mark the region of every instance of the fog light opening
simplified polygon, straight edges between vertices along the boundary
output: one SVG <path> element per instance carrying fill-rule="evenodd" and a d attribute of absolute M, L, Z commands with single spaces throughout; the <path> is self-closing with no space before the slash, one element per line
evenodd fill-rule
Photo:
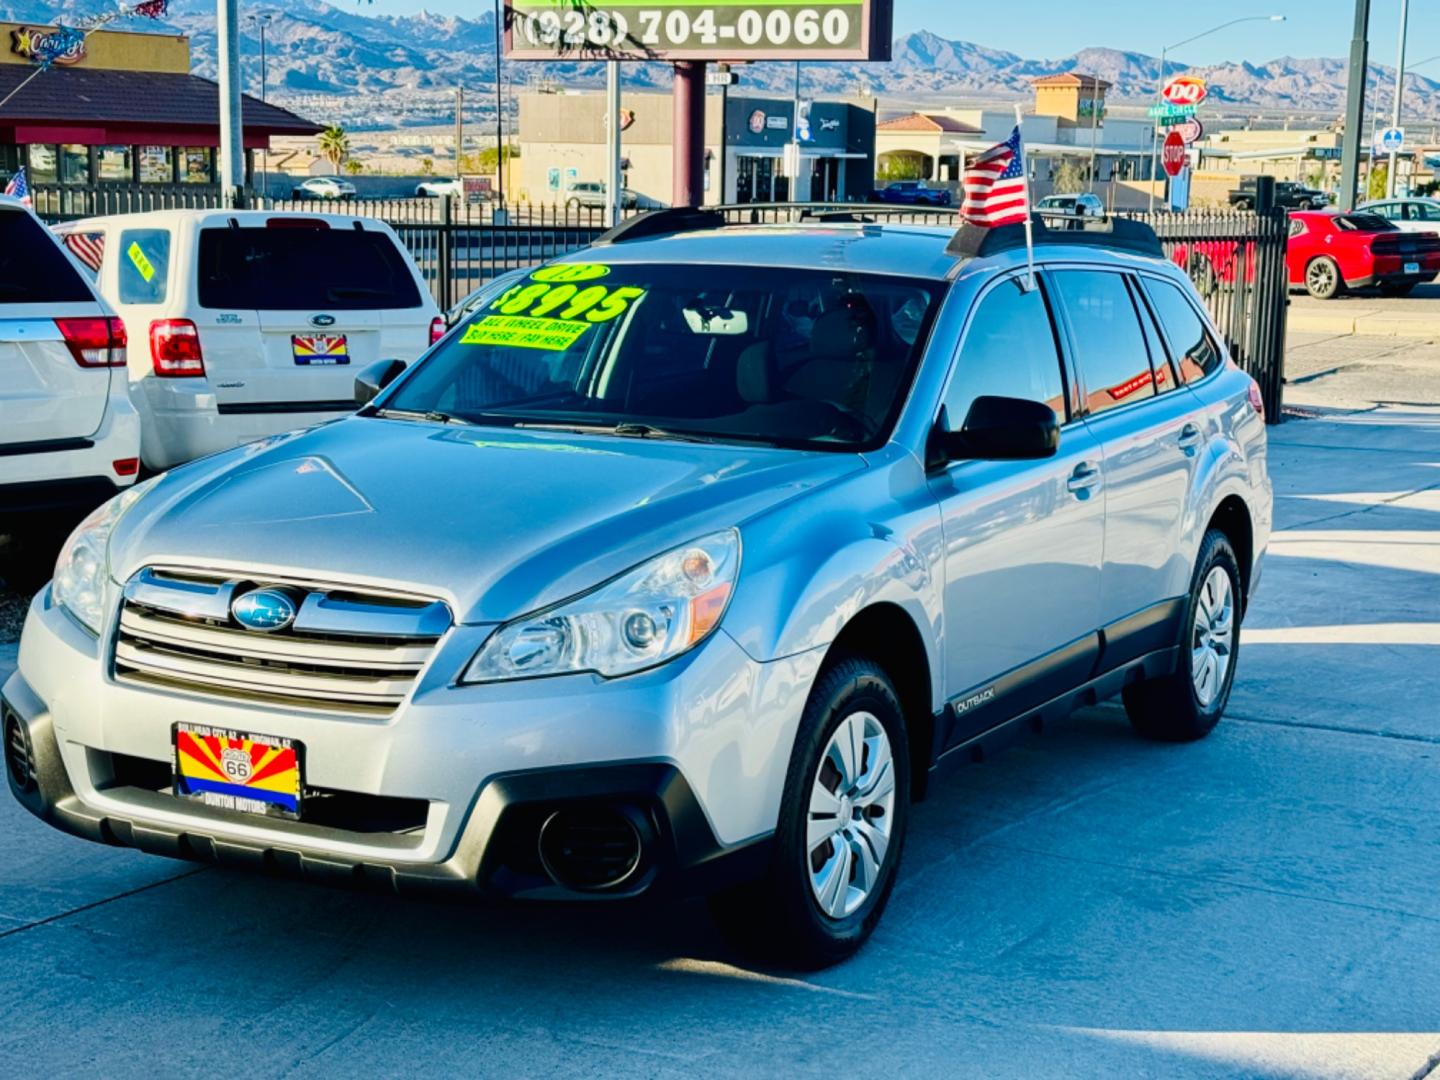
<path fill-rule="evenodd" d="M 33 749 L 27 727 L 13 711 L 6 710 L 4 714 L 4 754 L 7 771 L 12 785 L 24 795 L 36 789 L 37 783 Z"/>
<path fill-rule="evenodd" d="M 615 888 L 636 877 L 644 862 L 649 829 L 642 814 L 635 807 L 587 804 L 557 809 L 546 818 L 538 833 L 539 856 L 545 871 L 558 886 L 577 891 L 599 891 Z"/>

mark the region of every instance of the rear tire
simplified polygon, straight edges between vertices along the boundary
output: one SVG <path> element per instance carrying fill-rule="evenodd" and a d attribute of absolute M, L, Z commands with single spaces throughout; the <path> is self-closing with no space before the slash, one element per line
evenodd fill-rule
<path fill-rule="evenodd" d="M 909 749 L 903 713 L 893 684 L 881 667 L 864 658 L 844 658 L 824 670 L 812 690 L 798 730 L 785 785 L 770 868 L 764 878 L 715 895 L 710 902 L 715 920 L 729 941 L 743 953 L 764 963 L 810 970 L 832 965 L 850 957 L 864 944 L 880 920 L 894 884 L 905 838 L 910 799 Z"/>
<path fill-rule="evenodd" d="M 1305 267 L 1305 288 L 1311 297 L 1322 300 L 1329 300 L 1339 294 L 1343 287 L 1343 280 L 1338 265 L 1329 256 L 1321 256 L 1314 259 Z"/>
<path fill-rule="evenodd" d="M 1243 605 L 1239 565 L 1232 544 L 1223 532 L 1212 529 L 1204 537 L 1182 616 L 1177 667 L 1173 673 L 1126 687 L 1121 697 L 1134 730 L 1143 737 L 1166 742 L 1189 742 L 1208 736 L 1224 713 L 1233 685 L 1240 640 L 1241 613 Z"/>

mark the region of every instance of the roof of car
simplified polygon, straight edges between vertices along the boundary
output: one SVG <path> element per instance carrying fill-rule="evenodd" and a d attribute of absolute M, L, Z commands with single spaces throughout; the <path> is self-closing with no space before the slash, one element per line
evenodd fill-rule
<path fill-rule="evenodd" d="M 240 210 L 185 208 L 98 216 L 64 223 L 56 227 L 57 231 L 76 231 L 120 222 L 128 228 L 161 227 L 171 228 L 193 222 L 199 225 L 224 226 L 233 219 L 242 227 L 258 224 L 266 220 L 279 217 L 324 221 L 333 228 L 353 228 L 358 221 L 363 228 L 384 231 L 388 227 L 381 219 L 354 214 L 271 210 Z"/>
<path fill-rule="evenodd" d="M 558 257 L 558 262 L 667 263 L 833 269 L 846 272 L 888 274 L 943 281 L 967 260 L 946 249 L 956 234 L 953 227 L 901 223 L 863 224 L 818 222 L 797 224 L 747 225 L 669 233 L 597 245 Z M 1055 244 L 1036 243 L 1037 254 L 1053 256 L 1060 249 L 1067 259 L 1104 261 L 1110 253 L 1105 246 L 1058 244 L 1059 232 Z M 1134 252 L 1124 252 L 1123 258 L 1136 259 Z"/>

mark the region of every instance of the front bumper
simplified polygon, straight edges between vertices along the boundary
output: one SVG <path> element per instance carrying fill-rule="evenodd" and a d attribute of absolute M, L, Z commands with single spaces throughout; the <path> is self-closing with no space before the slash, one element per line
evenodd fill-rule
<path fill-rule="evenodd" d="M 375 883 L 400 891 L 446 888 L 468 893 L 551 899 L 634 895 L 672 886 L 702 891 L 756 870 L 774 827 L 794 734 L 818 655 L 757 665 L 723 633 L 670 665 L 611 683 L 583 676 L 459 688 L 447 679 L 488 630 L 457 626 L 441 644 L 410 700 L 386 719 L 285 711 L 117 682 L 108 674 L 109 641 L 94 639 L 51 602 L 47 589 L 31 604 L 17 670 L 0 692 L 7 718 L 22 725 L 34 766 L 28 787 L 8 768 L 13 794 L 36 816 L 75 836 L 176 857 L 223 862 L 348 883 Z M 421 817 L 402 829 L 257 817 L 176 799 L 164 782 L 172 724 L 181 719 L 220 728 L 287 736 L 305 744 L 306 786 L 354 798 L 422 806 Z M 641 868 L 611 889 L 577 890 L 558 885 L 537 856 L 534 831 L 556 808 L 622 808 L 640 821 L 645 843 Z M 151 781 L 132 781 L 138 763 Z"/>

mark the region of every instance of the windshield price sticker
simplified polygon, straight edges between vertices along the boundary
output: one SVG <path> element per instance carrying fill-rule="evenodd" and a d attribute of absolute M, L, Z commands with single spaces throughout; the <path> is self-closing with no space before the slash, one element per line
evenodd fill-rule
<path fill-rule="evenodd" d="M 143 279 L 148 282 L 154 278 L 156 272 L 154 267 L 137 242 L 132 242 L 127 249 L 126 254 Z"/>
<path fill-rule="evenodd" d="M 540 267 L 530 275 L 531 280 L 545 282 L 571 282 L 592 280 L 607 276 L 611 267 L 599 264 L 565 263 Z"/>
<path fill-rule="evenodd" d="M 587 285 L 570 281 L 557 284 L 540 281 L 529 284 L 513 286 L 490 305 L 490 310 L 506 315 L 527 315 L 533 318 L 553 317 L 559 320 L 572 320 L 583 316 L 588 323 L 608 322 L 624 314 L 635 300 L 645 295 L 645 289 L 629 286 L 613 288 L 602 285 Z"/>
<path fill-rule="evenodd" d="M 885 0 L 823 0 L 809 4 L 768 0 L 601 0 L 581 5 L 571 0 L 511 0 L 509 55 L 517 59 L 554 59 L 567 56 L 605 55 L 635 59 L 771 58 L 888 59 L 890 4 Z M 885 24 L 872 34 L 871 24 L 874 14 Z M 873 55 L 873 39 L 883 55 Z"/>
<path fill-rule="evenodd" d="M 467 328 L 460 340 L 460 344 L 527 348 L 558 352 L 566 351 L 590 328 L 591 323 L 558 319 L 521 317 L 501 315 L 488 315 Z"/>

